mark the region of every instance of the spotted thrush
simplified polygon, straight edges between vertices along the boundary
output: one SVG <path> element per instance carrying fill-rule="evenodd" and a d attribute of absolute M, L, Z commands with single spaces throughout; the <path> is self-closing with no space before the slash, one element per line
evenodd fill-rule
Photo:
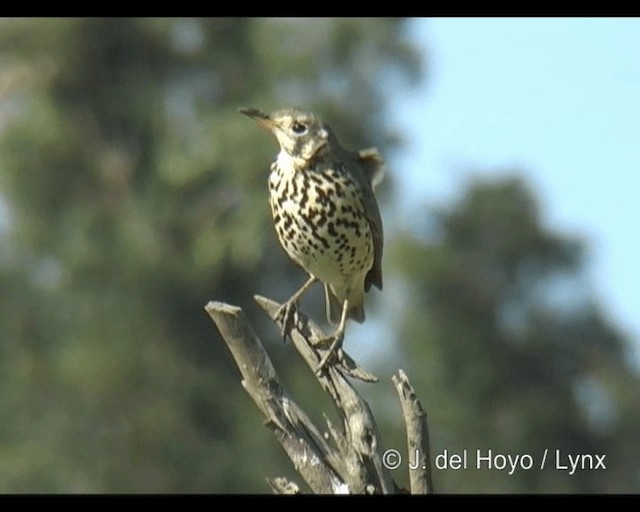
<path fill-rule="evenodd" d="M 322 369 L 330 358 L 342 345 L 347 319 L 351 318 L 360 323 L 365 320 L 364 295 L 373 285 L 382 290 L 382 271 L 383 233 L 381 217 L 372 188 L 381 180 L 384 170 L 384 161 L 376 148 L 356 152 L 347 150 L 341 146 L 332 130 L 313 113 L 297 108 L 287 108 L 268 114 L 252 108 L 239 110 L 271 131 L 280 143 L 280 153 L 272 164 L 269 179 L 270 203 L 274 224 L 279 241 L 291 259 L 309 274 L 309 280 L 279 309 L 278 316 L 282 323 L 284 337 L 290 328 L 295 305 L 300 297 L 317 281 L 324 282 L 327 316 L 330 323 L 339 326 L 329 339 L 330 347 L 317 370 Z"/>

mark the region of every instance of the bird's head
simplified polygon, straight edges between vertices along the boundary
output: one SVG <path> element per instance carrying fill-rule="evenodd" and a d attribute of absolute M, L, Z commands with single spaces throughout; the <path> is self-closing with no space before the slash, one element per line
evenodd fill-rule
<path fill-rule="evenodd" d="M 282 150 L 295 160 L 311 160 L 323 148 L 328 144 L 329 133 L 315 114 L 299 108 L 287 108 L 268 114 L 254 108 L 243 108 L 240 112 L 254 119 L 261 125 L 270 130 L 276 137 Z"/>

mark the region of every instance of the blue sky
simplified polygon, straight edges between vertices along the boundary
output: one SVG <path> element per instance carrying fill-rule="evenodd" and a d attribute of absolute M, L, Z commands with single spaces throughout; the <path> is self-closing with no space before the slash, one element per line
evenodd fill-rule
<path fill-rule="evenodd" d="M 591 288 L 614 323 L 636 342 L 640 336 L 640 246 L 638 239 L 640 215 L 640 19 L 560 18 L 440 18 L 411 20 L 410 35 L 424 51 L 429 76 L 423 86 L 395 100 L 396 126 L 407 139 L 407 145 L 393 159 L 394 171 L 407 196 L 407 215 L 416 204 L 432 201 L 442 204 L 451 199 L 470 170 L 480 170 L 488 175 L 522 168 L 542 202 L 546 224 L 553 230 L 581 235 L 589 242 L 588 275 Z"/>

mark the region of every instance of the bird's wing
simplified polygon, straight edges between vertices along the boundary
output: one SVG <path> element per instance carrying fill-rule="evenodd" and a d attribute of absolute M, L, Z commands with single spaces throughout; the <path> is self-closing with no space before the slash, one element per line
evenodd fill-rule
<path fill-rule="evenodd" d="M 374 248 L 374 264 L 365 277 L 365 291 L 369 291 L 372 284 L 382 291 L 382 269 L 381 265 L 383 250 L 383 230 L 382 221 L 377 201 L 374 194 L 372 179 L 376 178 L 381 179 L 384 163 L 378 151 L 374 149 L 375 153 L 362 155 L 362 151 L 357 153 L 350 153 L 350 157 L 345 163 L 351 167 L 351 173 L 357 180 L 361 193 L 362 205 L 371 230 Z"/>
<path fill-rule="evenodd" d="M 381 265 L 383 249 L 383 232 L 382 221 L 379 209 L 374 193 L 374 188 L 382 179 L 386 170 L 385 162 L 377 148 L 369 148 L 354 152 L 347 150 L 341 146 L 330 126 L 324 125 L 329 134 L 329 141 L 334 154 L 349 166 L 360 187 L 363 207 L 371 229 L 374 247 L 374 264 L 365 277 L 365 291 L 369 291 L 372 284 L 382 291 L 382 269 Z"/>
<path fill-rule="evenodd" d="M 382 267 L 381 267 L 383 248 L 383 227 L 378 205 L 374 195 L 372 185 L 367 181 L 366 186 L 363 187 L 362 202 L 370 227 L 372 235 L 374 248 L 374 262 L 372 267 L 365 278 L 365 291 L 369 290 L 372 284 L 382 291 Z"/>

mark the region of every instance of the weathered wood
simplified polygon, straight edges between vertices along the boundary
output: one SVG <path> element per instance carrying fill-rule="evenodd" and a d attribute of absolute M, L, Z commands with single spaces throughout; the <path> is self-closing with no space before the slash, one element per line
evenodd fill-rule
<path fill-rule="evenodd" d="M 389 471 L 382 465 L 382 450 L 381 437 L 374 418 L 367 403 L 359 396 L 345 375 L 374 383 L 378 379 L 356 365 L 352 358 L 343 352 L 337 365 L 329 366 L 319 375 L 314 373 L 327 348 L 319 345 L 318 342 L 327 338 L 326 334 L 302 312 L 297 311 L 295 325 L 291 332 L 291 338 L 295 347 L 312 371 L 322 387 L 332 399 L 336 409 L 343 422 L 343 432 L 335 432 L 335 436 L 342 436 L 342 439 L 336 439 L 338 446 L 342 448 L 338 459 L 332 461 L 351 492 L 360 493 L 382 492 L 387 493 L 393 492 L 393 484 Z M 255 296 L 256 301 L 274 321 L 280 304 L 262 296 Z"/>
<path fill-rule="evenodd" d="M 339 477 L 326 461 L 332 450 L 318 431 L 302 410 L 285 391 L 263 346 L 240 308 L 217 302 L 210 302 L 205 308 L 215 323 L 230 350 L 243 377 L 242 384 L 244 388 L 267 418 L 267 424 L 283 447 L 296 468 L 312 490 L 317 493 L 335 493 L 341 484 Z"/>
<path fill-rule="evenodd" d="M 401 404 L 406 427 L 408 453 L 416 469 L 409 468 L 411 494 L 429 494 L 433 492 L 430 449 L 427 416 L 411 385 L 407 376 L 403 371 L 399 370 L 397 375 L 392 375 L 392 380 L 396 388 Z"/>
<path fill-rule="evenodd" d="M 261 342 L 240 308 L 219 302 L 210 302 L 205 308 L 217 326 L 242 375 L 242 385 L 266 417 L 268 426 L 282 445 L 295 467 L 314 493 L 353 494 L 394 493 L 397 489 L 388 470 L 382 462 L 383 447 L 379 430 L 369 406 L 355 390 L 347 378 L 354 378 L 369 382 L 376 382 L 377 378 L 361 368 L 344 351 L 339 351 L 338 360 L 331 363 L 318 375 L 315 370 L 328 348 L 318 342 L 327 336 L 299 310 L 295 312 L 291 338 L 294 346 L 324 390 L 331 397 L 342 424 L 337 429 L 327 420 L 327 435 L 322 435 L 319 430 L 285 390 Z M 428 437 L 420 423 L 420 410 L 425 428 L 426 417 L 403 372 L 394 380 L 403 405 L 408 435 L 418 437 L 411 444 L 427 449 L 423 452 L 428 458 Z M 298 485 L 283 478 L 266 479 L 275 493 L 300 493 Z M 255 296 L 256 302 L 277 324 L 276 315 L 280 304 L 265 297 Z M 431 487 L 429 470 L 428 476 L 411 476 L 412 492 L 428 492 Z"/>
<path fill-rule="evenodd" d="M 283 477 L 278 477 L 274 478 L 268 478 L 266 479 L 268 483 L 276 494 L 286 494 L 288 495 L 299 494 L 300 492 L 298 485 L 290 481 Z"/>

